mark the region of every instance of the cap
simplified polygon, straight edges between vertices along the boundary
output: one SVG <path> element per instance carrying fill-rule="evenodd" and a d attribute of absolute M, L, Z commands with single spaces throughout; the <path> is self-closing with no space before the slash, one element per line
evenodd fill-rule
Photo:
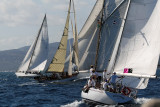
<path fill-rule="evenodd" d="M 91 65 L 91 68 L 93 68 L 93 65 Z"/>

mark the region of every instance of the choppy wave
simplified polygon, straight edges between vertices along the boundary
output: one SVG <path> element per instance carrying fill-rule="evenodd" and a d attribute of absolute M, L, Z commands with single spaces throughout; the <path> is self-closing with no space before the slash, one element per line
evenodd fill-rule
<path fill-rule="evenodd" d="M 83 77 L 81 78 L 80 78 L 73 80 L 74 82 L 85 79 L 89 79 L 89 77 Z"/>
<path fill-rule="evenodd" d="M 10 70 L 12 71 L 0 71 L 1 72 L 16 72 L 14 71 Z"/>
<path fill-rule="evenodd" d="M 135 101 L 136 104 L 143 104 L 149 101 L 150 100 L 152 99 L 148 98 L 137 98 Z"/>
<path fill-rule="evenodd" d="M 8 71 L 2 71 L 4 72 L 0 72 L 0 84 L 1 82 L 0 89 L 0 102 L 1 106 L 9 107 L 11 106 L 15 107 L 20 106 L 31 106 L 36 107 L 36 106 L 40 107 L 44 107 L 48 106 L 50 107 L 55 106 L 60 107 L 58 106 L 65 107 L 92 107 L 91 105 L 82 101 L 81 100 L 81 90 L 86 82 L 87 77 L 85 77 L 75 80 L 75 82 L 71 81 L 72 82 L 62 83 L 42 82 L 35 81 L 34 79 L 24 78 L 17 78 L 14 72 Z M 96 105 L 96 107 L 140 107 L 141 105 L 154 98 L 159 98 L 160 96 L 160 88 L 158 87 L 160 82 L 160 79 L 151 79 L 149 83 L 147 88 L 144 90 L 139 90 L 138 97 L 132 104 L 132 102 L 128 104 L 118 105 Z"/>
<path fill-rule="evenodd" d="M 129 104 L 119 105 L 96 105 L 96 104 L 93 106 L 97 107 L 141 107 L 139 106 L 149 101 L 150 100 L 152 99 L 146 98 L 137 98 L 133 104 Z M 64 105 L 59 106 L 62 107 L 81 107 L 81 104 L 83 107 L 84 102 L 83 101 L 79 101 L 75 100 L 74 102 Z M 89 103 L 88 107 L 90 105 L 91 106 Z"/>
<path fill-rule="evenodd" d="M 40 84 L 45 86 L 45 84 L 43 83 L 31 82 L 25 82 L 27 83 L 18 84 L 18 86 L 27 86 L 36 85 Z"/>
<path fill-rule="evenodd" d="M 150 100 L 152 99 L 149 98 L 137 98 L 133 104 L 129 104 L 119 105 L 93 105 L 96 107 L 141 107 L 139 106 L 149 101 Z M 84 102 L 83 101 L 79 101 L 75 100 L 75 101 L 66 105 L 61 105 L 61 107 L 80 107 Z"/>
<path fill-rule="evenodd" d="M 69 104 L 65 105 L 61 105 L 60 107 L 80 107 L 78 106 L 84 102 L 80 101 L 75 100 L 75 101 Z"/>

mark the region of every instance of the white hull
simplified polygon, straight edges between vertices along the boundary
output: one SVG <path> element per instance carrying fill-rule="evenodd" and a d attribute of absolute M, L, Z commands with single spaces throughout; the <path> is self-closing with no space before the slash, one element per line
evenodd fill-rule
<path fill-rule="evenodd" d="M 83 71 L 79 71 L 79 73 L 77 77 L 77 79 L 85 78 L 89 78 L 90 74 L 91 73 L 87 70 Z"/>
<path fill-rule="evenodd" d="M 39 76 L 41 75 L 28 73 L 17 72 L 15 73 L 17 77 L 32 77 L 30 78 Z"/>
<path fill-rule="evenodd" d="M 114 105 L 120 103 L 125 103 L 130 101 L 134 99 L 133 98 L 125 96 L 121 94 L 117 93 L 106 92 L 106 91 L 93 88 L 90 88 L 88 92 L 86 93 L 82 91 L 81 96 L 83 99 L 88 100 L 99 103 L 103 104 Z"/>
<path fill-rule="evenodd" d="M 85 79 L 90 77 L 90 73 L 89 70 L 82 70 L 84 71 L 79 71 L 79 73 L 77 77 L 77 79 L 85 78 Z M 102 76 L 102 73 L 104 72 L 98 72 L 99 76 Z"/>
<path fill-rule="evenodd" d="M 65 76 L 53 77 L 52 74 L 48 75 L 43 75 L 33 78 L 36 80 L 41 82 L 46 81 L 59 82 L 64 82 L 71 81 L 76 79 L 78 74 L 76 73 L 71 76 Z"/>

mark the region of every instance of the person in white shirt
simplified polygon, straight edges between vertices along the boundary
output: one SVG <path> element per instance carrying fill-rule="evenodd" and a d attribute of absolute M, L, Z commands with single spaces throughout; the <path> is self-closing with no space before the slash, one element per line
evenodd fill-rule
<path fill-rule="evenodd" d="M 103 83 L 103 88 L 105 91 L 109 90 L 110 84 L 108 80 L 105 80 L 104 85 Z"/>
<path fill-rule="evenodd" d="M 95 87 L 95 82 L 93 78 L 91 77 L 88 81 L 88 88 L 93 87 Z"/>
<path fill-rule="evenodd" d="M 76 64 L 74 62 L 72 65 L 72 71 L 74 72 L 78 72 L 78 68 Z"/>
<path fill-rule="evenodd" d="M 89 79 L 87 84 L 83 89 L 84 92 L 88 92 L 89 90 L 89 88 L 94 87 L 95 87 L 96 84 L 93 77 L 89 77 L 91 78 Z"/>
<path fill-rule="evenodd" d="M 90 71 L 90 76 L 92 76 L 94 68 L 94 66 L 92 64 L 89 71 Z"/>
<path fill-rule="evenodd" d="M 104 69 L 103 76 L 103 81 L 106 81 L 107 79 L 107 71 L 108 70 Z"/>

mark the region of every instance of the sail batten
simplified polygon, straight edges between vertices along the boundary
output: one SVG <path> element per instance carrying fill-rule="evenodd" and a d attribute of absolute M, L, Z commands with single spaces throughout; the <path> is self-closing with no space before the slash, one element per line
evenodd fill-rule
<path fill-rule="evenodd" d="M 68 10 L 68 14 L 67 17 L 66 22 L 63 33 L 60 43 L 55 55 L 54 56 L 53 60 L 52 61 L 47 70 L 47 72 L 64 72 L 64 67 L 66 55 L 67 44 L 68 36 L 69 23 L 70 15 L 71 1 L 71 0 L 70 1 Z"/>

